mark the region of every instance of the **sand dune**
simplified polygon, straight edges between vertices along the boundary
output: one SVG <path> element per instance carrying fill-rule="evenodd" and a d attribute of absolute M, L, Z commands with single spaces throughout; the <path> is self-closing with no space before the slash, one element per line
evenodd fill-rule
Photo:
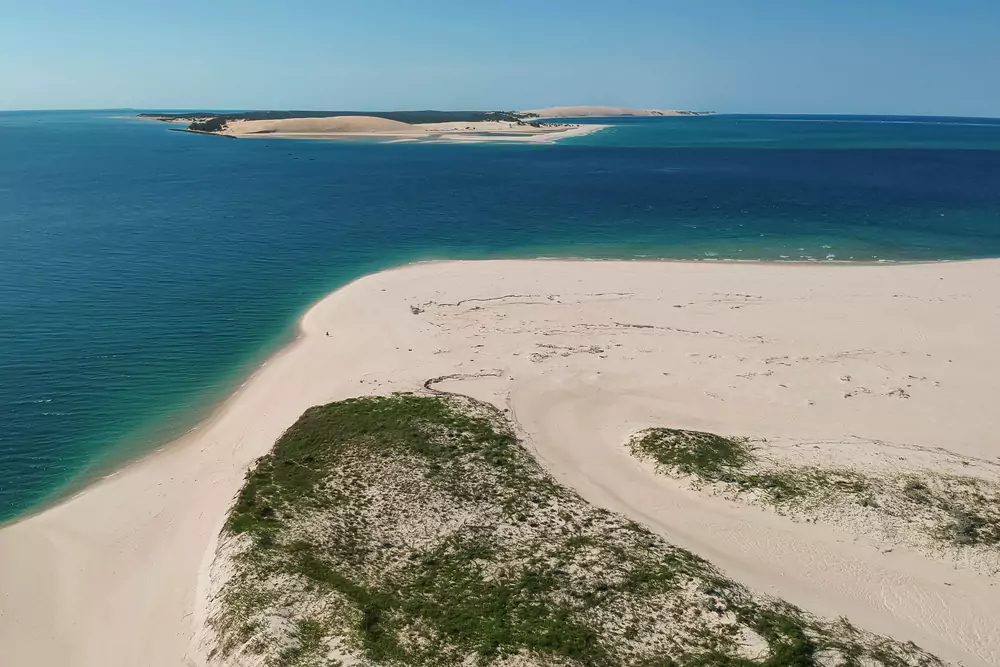
<path fill-rule="evenodd" d="M 575 125 L 557 124 L 543 125 L 506 121 L 482 121 L 411 124 L 383 118 L 364 116 L 337 116 L 318 118 L 296 118 L 265 120 L 232 120 L 219 134 L 236 137 L 318 138 L 380 137 L 404 140 L 427 140 L 457 142 L 490 141 L 520 141 L 543 142 L 595 132 L 606 126 L 599 125 Z"/>
<path fill-rule="evenodd" d="M 413 125 L 388 119 L 368 116 L 338 116 L 322 118 L 292 118 L 269 120 L 238 120 L 230 122 L 223 133 L 235 136 L 269 133 L 296 134 L 353 133 L 388 133 L 392 134 L 416 132 Z"/>
<path fill-rule="evenodd" d="M 1000 259 L 961 263 L 889 266 L 823 266 L 640 262 L 505 261 L 416 265 L 363 278 L 316 304 L 302 319 L 300 338 L 261 368 L 211 419 L 182 439 L 51 509 L 0 531 L 0 642 L 3 664 L 88 667 L 201 665 L 199 634 L 216 534 L 246 468 L 309 406 L 358 395 L 420 389 L 427 378 L 454 375 L 437 387 L 476 396 L 510 411 L 545 466 L 591 502 L 626 514 L 720 565 L 730 576 L 824 615 L 845 616 L 866 629 L 914 642 L 950 661 L 983 666 L 1000 664 L 1000 580 L 944 556 L 937 557 L 835 527 L 802 522 L 690 489 L 631 457 L 623 445 L 640 428 L 663 425 L 766 438 L 782 446 L 815 449 L 840 464 L 864 464 L 870 452 L 901 467 L 934 465 L 925 452 L 946 453 L 983 476 L 997 479 L 995 396 L 1000 395 L 1000 353 L 992 333 L 1000 329 Z M 864 392 L 845 391 L 845 375 Z M 894 390 L 909 384 L 905 399 Z"/>

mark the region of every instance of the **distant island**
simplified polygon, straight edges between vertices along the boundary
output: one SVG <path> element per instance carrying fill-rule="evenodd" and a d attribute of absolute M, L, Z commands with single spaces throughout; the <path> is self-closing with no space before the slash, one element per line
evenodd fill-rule
<path fill-rule="evenodd" d="M 615 107 L 599 106 L 562 106 L 526 111 L 514 112 L 523 118 L 571 118 L 600 117 L 604 118 L 619 117 L 696 116 L 711 115 L 715 112 L 703 112 L 683 110 L 641 110 Z"/>
<path fill-rule="evenodd" d="M 390 141 L 422 141 L 463 142 L 496 141 L 546 143 L 563 138 L 588 134 L 603 129 L 607 125 L 539 122 L 543 119 L 564 118 L 591 118 L 637 116 L 690 116 L 707 115 L 703 112 L 660 110 L 644 110 L 591 106 L 576 106 L 520 111 L 440 111 L 432 110 L 376 112 L 341 111 L 255 111 L 232 113 L 220 113 L 205 111 L 174 113 L 141 113 L 138 117 L 184 125 L 183 131 L 236 138 L 258 137 L 321 139 L 367 137 L 380 137 Z"/>

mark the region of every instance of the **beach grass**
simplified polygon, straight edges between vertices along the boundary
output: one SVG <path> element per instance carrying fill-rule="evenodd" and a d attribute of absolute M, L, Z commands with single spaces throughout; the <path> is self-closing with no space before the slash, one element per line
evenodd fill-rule
<path fill-rule="evenodd" d="M 639 524 L 589 504 L 551 478 L 522 446 L 511 427 L 493 407 L 466 398 L 398 394 L 390 396 L 352 399 L 309 409 L 248 474 L 224 530 L 215 572 L 225 574 L 213 598 L 210 624 L 216 638 L 212 659 L 221 662 L 243 655 L 273 667 L 361 665 L 509 665 L 789 667 L 803 665 L 940 665 L 939 661 L 915 646 L 865 633 L 844 620 L 824 621 L 779 600 L 752 594 L 696 555 L 669 544 Z M 674 453 L 687 469 L 726 477 L 748 454 L 741 443 L 697 436 L 698 451 Z M 724 464 L 707 455 L 705 447 L 721 453 Z"/>
<path fill-rule="evenodd" d="M 931 539 L 958 547 L 1000 548 L 1000 486 L 982 478 L 925 471 L 909 471 L 881 474 L 842 467 L 792 464 L 765 459 L 748 439 L 667 428 L 652 428 L 638 434 L 629 441 L 629 449 L 637 457 L 655 462 L 659 471 L 674 476 L 691 478 L 702 484 L 706 483 L 731 494 L 794 513 L 810 514 L 821 508 L 829 516 L 831 508 L 861 508 L 907 525 Z"/>

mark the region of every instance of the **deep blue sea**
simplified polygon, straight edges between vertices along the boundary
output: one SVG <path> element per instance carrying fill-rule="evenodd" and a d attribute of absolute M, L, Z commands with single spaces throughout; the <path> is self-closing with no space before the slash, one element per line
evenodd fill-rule
<path fill-rule="evenodd" d="M 223 139 L 170 131 L 166 124 L 121 117 L 133 112 L 0 113 L 0 519 L 15 516 L 180 433 L 211 411 L 262 359 L 291 337 L 297 316 L 323 294 L 363 274 L 410 261 L 443 258 L 566 256 L 886 261 L 929 260 L 1000 256 L 1000 122 L 976 119 L 727 116 L 620 120 L 609 130 L 556 145 L 432 145 Z"/>

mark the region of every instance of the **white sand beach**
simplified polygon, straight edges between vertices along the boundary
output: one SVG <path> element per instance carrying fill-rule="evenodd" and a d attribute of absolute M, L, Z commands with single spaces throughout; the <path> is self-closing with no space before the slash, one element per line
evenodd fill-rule
<path fill-rule="evenodd" d="M 601 130 L 606 125 L 556 124 L 541 125 L 522 122 L 496 121 L 455 122 L 411 124 L 379 117 L 363 116 L 335 116 L 319 118 L 292 118 L 269 120 L 233 120 L 219 134 L 236 137 L 320 139 L 381 138 L 389 140 L 452 142 L 468 143 L 485 141 L 547 143 L 570 137 L 580 136 Z"/>
<path fill-rule="evenodd" d="M 932 554 L 840 526 L 793 520 L 769 510 L 698 492 L 631 457 L 624 445 L 634 432 L 655 425 L 765 438 L 790 457 L 818 456 L 844 466 L 959 467 L 985 479 L 1000 479 L 996 400 L 1000 393 L 1000 260 L 910 265 L 848 265 L 514 260 L 418 264 L 367 276 L 324 298 L 303 315 L 299 339 L 270 359 L 207 421 L 184 437 L 45 511 L 0 529 L 0 665 L 7 667 L 173 667 L 205 664 L 199 638 L 216 538 L 245 471 L 307 407 L 353 396 L 419 390 L 430 377 L 454 376 L 437 387 L 478 397 L 509 411 L 543 465 L 590 502 L 627 515 L 718 565 L 732 578 L 828 617 L 844 616 L 868 630 L 911 641 L 951 662 L 983 667 L 1000 664 L 1000 576 L 945 554 Z"/>

